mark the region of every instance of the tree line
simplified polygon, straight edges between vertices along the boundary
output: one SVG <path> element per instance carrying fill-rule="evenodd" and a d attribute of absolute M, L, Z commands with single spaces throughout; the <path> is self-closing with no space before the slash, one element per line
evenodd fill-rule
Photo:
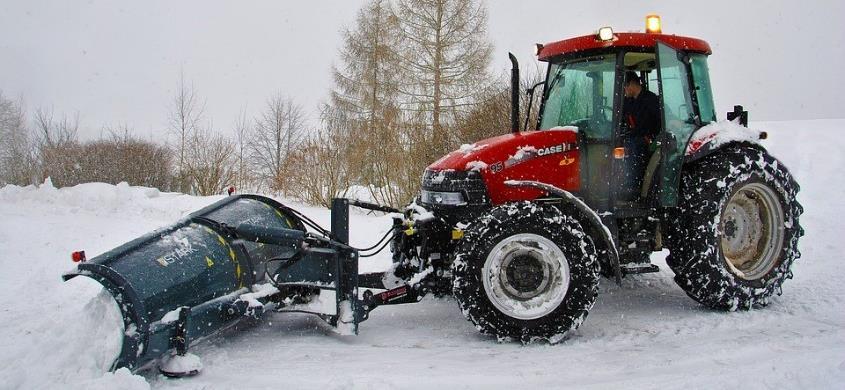
<path fill-rule="evenodd" d="M 423 169 L 438 158 L 461 145 L 509 131 L 509 85 L 504 75 L 489 72 L 493 47 L 487 36 L 487 9 L 479 0 L 371 0 L 359 10 L 353 23 L 341 32 L 342 46 L 339 51 L 329 100 L 319 107 L 319 124 L 310 129 L 302 107 L 281 92 L 268 98 L 259 114 L 251 118 L 244 113 L 227 129 L 215 129 L 197 89 L 182 74 L 169 106 L 168 121 L 169 143 L 150 141 L 133 136 L 129 126 L 106 127 L 98 140 L 82 142 L 77 139 L 78 116 L 56 118 L 50 110 L 37 109 L 30 118 L 22 102 L 6 98 L 0 92 L 0 184 L 31 184 L 50 176 L 55 186 L 68 186 L 91 181 L 114 183 L 121 182 L 200 195 L 220 193 L 231 185 L 243 190 L 268 192 L 314 204 L 329 205 L 332 196 L 366 196 L 380 203 L 401 207 L 417 194 Z"/>

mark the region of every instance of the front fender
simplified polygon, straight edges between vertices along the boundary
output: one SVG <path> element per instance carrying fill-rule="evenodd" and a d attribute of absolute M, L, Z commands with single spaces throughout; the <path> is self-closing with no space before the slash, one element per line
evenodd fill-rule
<path fill-rule="evenodd" d="M 507 180 L 504 185 L 515 187 L 526 187 L 535 188 L 560 197 L 564 202 L 577 215 L 573 215 L 588 231 L 597 247 L 597 252 L 605 254 L 606 258 L 604 261 L 612 268 L 617 284 L 621 284 L 621 270 L 618 252 L 612 236 L 609 229 L 603 223 L 597 213 L 582 201 L 569 192 L 549 184 L 536 181 Z"/>

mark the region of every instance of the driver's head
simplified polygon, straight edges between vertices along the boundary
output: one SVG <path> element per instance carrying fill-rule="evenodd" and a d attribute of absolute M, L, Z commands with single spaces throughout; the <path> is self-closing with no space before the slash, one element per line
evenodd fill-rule
<path fill-rule="evenodd" d="M 629 71 L 625 73 L 624 89 L 625 97 L 637 97 L 641 91 L 642 87 L 640 77 L 635 73 L 637 72 Z"/>

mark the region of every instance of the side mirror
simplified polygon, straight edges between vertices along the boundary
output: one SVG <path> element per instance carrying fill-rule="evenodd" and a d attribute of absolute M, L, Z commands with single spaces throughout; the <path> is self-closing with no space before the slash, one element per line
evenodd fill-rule
<path fill-rule="evenodd" d="M 528 96 L 528 102 L 526 115 L 525 120 L 525 125 L 523 126 L 523 130 L 528 131 L 528 124 L 531 114 L 534 98 L 535 89 L 540 86 L 545 84 L 545 81 L 541 81 L 528 88 L 527 92 Z"/>
<path fill-rule="evenodd" d="M 738 118 L 741 125 L 747 127 L 748 123 L 748 112 L 743 110 L 743 107 L 740 105 L 735 105 L 733 111 L 727 113 L 727 120 L 732 121 Z"/>

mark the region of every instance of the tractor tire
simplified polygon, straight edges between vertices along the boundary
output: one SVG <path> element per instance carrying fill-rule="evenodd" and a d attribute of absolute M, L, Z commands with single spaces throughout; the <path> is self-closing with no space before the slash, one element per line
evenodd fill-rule
<path fill-rule="evenodd" d="M 600 266 L 593 243 L 576 219 L 564 214 L 558 208 L 527 202 L 519 202 L 496 207 L 470 226 L 456 251 L 453 267 L 453 294 L 465 316 L 482 333 L 496 336 L 500 341 L 519 340 L 524 343 L 540 340 L 556 343 L 564 338 L 567 332 L 578 327 L 583 321 L 597 298 Z"/>
<path fill-rule="evenodd" d="M 792 277 L 791 266 L 800 255 L 797 241 L 804 234 L 798 219 L 803 210 L 796 198 L 799 186 L 785 167 L 761 148 L 749 146 L 733 146 L 685 166 L 681 181 L 679 206 L 670 223 L 669 242 L 670 252 L 667 263 L 674 272 L 677 284 L 693 299 L 711 308 L 729 311 L 744 310 L 767 305 L 771 296 L 776 292 L 780 296 L 783 282 Z"/>

